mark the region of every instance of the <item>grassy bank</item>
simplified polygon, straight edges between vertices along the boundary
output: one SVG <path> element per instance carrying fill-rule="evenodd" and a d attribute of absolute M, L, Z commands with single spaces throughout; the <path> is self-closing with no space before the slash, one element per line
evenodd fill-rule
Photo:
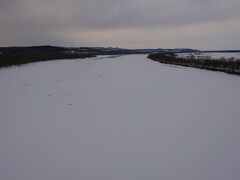
<path fill-rule="evenodd" d="M 223 72 L 231 74 L 235 74 L 240 75 L 240 61 L 227 60 L 219 59 L 200 59 L 202 58 L 197 59 L 193 58 L 194 59 L 188 58 L 189 59 L 178 57 L 176 54 L 172 53 L 155 53 L 149 55 L 148 58 L 158 62 L 168 64 L 179 65 L 188 67 L 192 67 L 197 68 Z"/>

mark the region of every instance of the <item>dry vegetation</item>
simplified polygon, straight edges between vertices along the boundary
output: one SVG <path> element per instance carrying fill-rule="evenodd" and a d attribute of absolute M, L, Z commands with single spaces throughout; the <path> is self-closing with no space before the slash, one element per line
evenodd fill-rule
<path fill-rule="evenodd" d="M 185 58 L 179 57 L 174 53 L 155 53 L 149 55 L 148 58 L 153 60 L 156 61 L 167 64 L 182 65 L 180 66 L 193 67 L 203 69 L 211 70 L 215 71 L 219 71 L 227 73 L 240 75 L 240 61 L 233 60 L 229 59 L 222 59 L 224 58 L 219 59 L 205 58 L 207 57 L 201 58 L 195 58 L 193 57 L 189 58 Z"/>

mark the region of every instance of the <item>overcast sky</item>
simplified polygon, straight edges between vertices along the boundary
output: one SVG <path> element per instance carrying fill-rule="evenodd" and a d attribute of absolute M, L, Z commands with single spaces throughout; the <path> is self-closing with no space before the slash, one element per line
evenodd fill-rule
<path fill-rule="evenodd" d="M 79 46 L 107 46 L 132 48 L 161 47 L 165 48 L 188 47 L 202 49 L 240 49 L 240 1 L 238 0 L 0 0 L 0 46 L 44 45 Z"/>

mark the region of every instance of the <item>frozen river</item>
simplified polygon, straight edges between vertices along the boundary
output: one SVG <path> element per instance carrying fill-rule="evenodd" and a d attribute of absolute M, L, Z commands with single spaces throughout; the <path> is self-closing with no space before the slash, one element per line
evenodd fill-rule
<path fill-rule="evenodd" d="M 0 180 L 6 180 L 240 180 L 240 76 L 191 68 L 168 66 L 147 59 L 145 55 L 130 55 L 112 58 L 96 58 L 80 60 L 67 60 L 36 63 L 0 70 Z"/>

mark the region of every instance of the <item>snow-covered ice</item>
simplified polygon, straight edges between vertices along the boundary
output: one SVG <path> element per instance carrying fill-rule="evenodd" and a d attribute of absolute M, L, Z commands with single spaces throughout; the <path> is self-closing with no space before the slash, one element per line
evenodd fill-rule
<path fill-rule="evenodd" d="M 240 142 L 240 120 L 240 77 L 223 73 L 190 68 L 178 67 L 165 65 L 147 59 L 145 55 L 131 55 L 112 58 L 95 58 L 80 60 L 66 60 L 34 63 L 0 70 L 0 180 L 151 180 L 240 180 Z"/>

